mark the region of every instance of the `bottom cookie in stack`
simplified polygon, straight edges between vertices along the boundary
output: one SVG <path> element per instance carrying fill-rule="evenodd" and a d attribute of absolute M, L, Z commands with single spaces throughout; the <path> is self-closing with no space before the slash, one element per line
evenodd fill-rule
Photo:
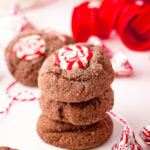
<path fill-rule="evenodd" d="M 91 125 L 85 125 L 79 126 L 68 123 L 56 121 L 54 121 L 48 118 L 46 115 L 42 114 L 39 119 L 37 125 L 37 131 L 42 140 L 47 143 L 50 144 L 60 147 L 64 148 L 75 149 L 87 149 L 96 147 L 102 144 L 107 141 L 110 136 L 111 136 L 113 128 L 113 124 L 112 121 L 108 115 L 102 120 L 99 122 L 95 123 Z"/>

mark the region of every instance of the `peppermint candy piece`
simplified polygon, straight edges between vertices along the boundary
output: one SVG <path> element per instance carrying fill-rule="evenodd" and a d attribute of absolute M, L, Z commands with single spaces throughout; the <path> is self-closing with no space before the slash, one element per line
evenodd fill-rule
<path fill-rule="evenodd" d="M 122 135 L 120 141 L 115 144 L 112 148 L 112 150 L 141 150 L 141 146 L 137 143 L 134 132 L 132 130 L 127 121 L 123 118 L 119 116 L 115 113 L 110 110 L 111 111 L 107 112 L 109 114 L 124 125 L 124 129 L 122 133 Z"/>
<path fill-rule="evenodd" d="M 112 150 L 141 150 L 141 146 L 136 142 L 134 135 L 133 136 L 129 135 L 129 134 L 125 129 L 122 133 L 122 137 L 121 137 L 120 141 L 113 146 Z"/>
<path fill-rule="evenodd" d="M 87 43 L 95 45 L 98 45 L 102 47 L 106 55 L 110 58 L 112 58 L 113 52 L 105 46 L 103 42 L 99 37 L 95 36 L 90 36 L 88 40 L 87 39 Z"/>
<path fill-rule="evenodd" d="M 59 52 L 56 53 L 55 60 L 55 64 L 61 67 L 61 69 L 65 69 L 69 70 L 77 68 L 87 67 L 86 66 L 91 58 L 93 54 L 91 50 L 86 47 L 78 45 L 74 45 L 76 46 L 68 46 L 64 47 L 57 51 Z"/>
<path fill-rule="evenodd" d="M 46 47 L 45 41 L 38 35 L 30 35 L 32 36 L 28 36 L 20 39 L 15 45 L 13 49 L 14 54 L 19 58 L 26 60 L 31 60 L 38 57 L 39 56 L 43 55 L 45 53 Z"/>
<path fill-rule="evenodd" d="M 18 14 L 10 16 L 11 17 L 11 21 L 12 31 L 15 33 L 13 34 L 17 34 L 23 31 L 30 29 L 36 29 L 28 20 L 25 16 L 25 15 L 21 13 L 19 14 Z"/>
<path fill-rule="evenodd" d="M 102 0 L 101 1 L 99 0 L 89 0 L 90 3 L 88 5 L 89 8 L 99 8 L 101 6 Z"/>
<path fill-rule="evenodd" d="M 150 145 L 150 124 L 144 127 L 143 128 L 140 133 L 140 136 L 147 145 Z"/>
<path fill-rule="evenodd" d="M 99 37 L 95 36 L 90 36 L 88 40 L 87 39 L 87 43 L 95 45 L 99 45 L 102 46 L 102 42 Z"/>
<path fill-rule="evenodd" d="M 113 68 L 115 72 L 116 76 L 130 76 L 132 74 L 133 70 L 133 69 L 126 56 L 126 55 L 121 52 L 119 52 L 115 54 L 111 60 Z"/>
<path fill-rule="evenodd" d="M 132 74 L 133 70 L 133 69 L 126 56 L 126 55 L 121 52 L 118 52 L 114 54 L 114 52 L 109 49 L 105 46 L 103 42 L 99 37 L 95 36 L 92 36 L 88 39 L 87 43 L 95 45 L 100 45 L 103 49 L 105 53 L 111 60 L 113 68 L 115 72 L 116 76 L 130 76 Z"/>

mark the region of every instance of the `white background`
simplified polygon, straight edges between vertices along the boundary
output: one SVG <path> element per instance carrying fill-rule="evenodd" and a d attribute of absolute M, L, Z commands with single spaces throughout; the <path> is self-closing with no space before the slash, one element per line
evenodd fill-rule
<path fill-rule="evenodd" d="M 114 90 L 115 94 L 115 104 L 113 110 L 118 114 L 126 119 L 134 131 L 135 131 L 138 142 L 141 144 L 144 150 L 150 150 L 142 141 L 138 135 L 139 131 L 142 127 L 150 122 L 150 58 L 150 52 L 135 52 L 131 51 L 124 47 L 118 37 L 114 34 L 106 43 L 109 48 L 115 50 L 123 50 L 127 55 L 134 69 L 134 74 L 132 77 L 116 78 L 112 86 Z M 0 146 L 8 146 L 16 148 L 22 150 L 52 150 L 61 149 L 51 146 L 50 146 L 41 141 L 36 132 L 36 123 L 39 116 L 41 112 L 37 101 L 32 102 L 27 102 L 23 103 L 19 102 L 15 103 L 9 113 L 4 115 L 0 115 Z M 40 28 L 50 27 L 64 33 L 71 34 L 70 25 L 71 16 L 72 8 L 78 1 L 70 0 L 56 0 L 58 1 L 44 8 L 36 9 L 35 10 L 26 12 L 26 14 L 31 21 Z M 10 101 L 5 94 L 5 89 L 10 82 L 15 81 L 9 73 L 5 64 L 3 55 L 3 51 L 1 48 L 0 55 L 0 111 L 6 107 Z M 96 150 L 110 150 L 112 147 L 120 138 L 123 127 L 119 122 L 114 120 L 114 130 L 113 134 L 109 140 L 104 144 Z M 38 95 L 39 95 L 38 89 L 33 89 L 25 87 L 20 84 L 17 84 L 15 89 L 10 93 L 15 95 L 15 92 L 21 91 L 24 89 L 31 90 Z M 2 31 L 4 34 L 4 29 L 0 27 L 0 35 L 2 38 Z"/>

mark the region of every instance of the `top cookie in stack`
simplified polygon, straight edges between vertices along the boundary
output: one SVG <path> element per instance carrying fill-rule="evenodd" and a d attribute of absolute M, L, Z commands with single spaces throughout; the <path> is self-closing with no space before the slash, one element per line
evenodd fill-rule
<path fill-rule="evenodd" d="M 64 54 L 63 58 L 64 60 L 57 60 L 61 62 L 55 62 L 55 56 L 59 59 L 62 57 L 58 58 L 61 53 L 57 52 L 57 54 L 52 54 L 44 63 L 41 70 L 40 71 L 39 80 L 38 78 L 39 83 L 39 87 L 44 95 L 49 98 L 49 96 L 52 100 L 66 102 L 84 102 L 99 96 L 100 95 L 109 88 L 114 78 L 114 73 L 110 61 L 106 55 L 104 53 L 101 47 L 97 46 L 90 45 L 84 44 L 76 44 L 78 45 L 73 45 L 68 47 L 64 47 L 62 50 L 62 56 L 64 52 Z M 83 53 L 80 61 L 77 57 L 77 61 L 74 55 L 80 55 L 80 47 L 82 50 L 82 47 L 86 51 L 90 50 L 90 54 L 88 54 L 92 56 L 87 56 Z M 80 65 L 79 68 L 77 63 L 78 63 L 82 62 L 84 66 L 80 68 Z M 70 50 L 64 50 L 68 48 L 73 49 L 75 49 L 75 53 Z M 69 58 L 71 60 L 65 60 L 68 55 Z M 87 57 L 91 57 L 90 59 Z M 88 59 L 90 60 L 85 60 Z"/>

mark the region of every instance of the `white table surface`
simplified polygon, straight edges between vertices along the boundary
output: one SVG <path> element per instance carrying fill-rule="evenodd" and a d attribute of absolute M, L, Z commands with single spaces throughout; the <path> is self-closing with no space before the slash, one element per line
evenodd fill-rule
<path fill-rule="evenodd" d="M 114 50 L 120 49 L 125 51 L 134 69 L 134 74 L 132 77 L 116 78 L 112 86 L 115 94 L 115 104 L 113 110 L 118 114 L 125 118 L 129 123 L 132 128 L 135 132 L 138 141 L 142 146 L 144 150 L 150 150 L 142 141 L 138 135 L 139 131 L 142 127 L 150 122 L 150 58 L 150 51 L 137 53 L 129 50 L 123 46 L 120 40 L 117 35 L 113 35 L 110 39 L 106 41 L 106 45 L 110 48 Z M 61 149 L 46 144 L 39 138 L 36 132 L 36 123 L 39 116 L 41 112 L 38 102 L 34 101 L 35 102 L 25 102 L 23 103 L 19 102 L 15 103 L 9 113 L 4 115 L 0 115 L 0 146 L 8 146 L 16 148 L 20 150 L 54 150 Z M 75 3 L 79 1 L 69 0 L 58 0 L 52 5 L 50 5 L 44 8 L 36 9 L 32 11 L 28 11 L 26 14 L 31 21 L 40 28 L 49 27 L 64 33 L 71 34 L 70 26 L 71 14 L 72 9 Z M 4 60 L 3 53 L 3 49 L 0 52 L 0 111 L 6 107 L 10 101 L 5 94 L 5 89 L 10 82 L 15 81 L 8 71 Z M 113 119 L 114 123 L 114 131 L 110 139 L 106 143 L 96 149 L 99 150 L 110 150 L 117 140 L 119 140 L 121 135 L 121 131 L 123 130 L 123 126 L 118 122 Z M 35 94 L 39 95 L 39 90 L 26 87 L 22 86 L 21 84 L 17 84 L 15 90 L 14 88 L 11 94 L 15 94 L 15 92 L 22 91 L 23 89 L 32 90 Z M 0 33 L 4 30 L 0 27 Z M 0 34 L 1 38 L 3 36 Z"/>

